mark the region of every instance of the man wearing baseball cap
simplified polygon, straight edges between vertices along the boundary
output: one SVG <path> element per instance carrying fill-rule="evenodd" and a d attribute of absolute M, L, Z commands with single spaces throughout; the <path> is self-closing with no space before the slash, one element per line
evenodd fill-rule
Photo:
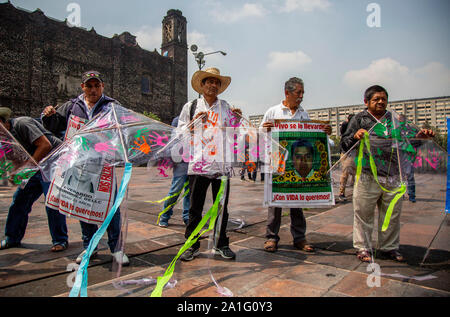
<path fill-rule="evenodd" d="M 218 95 L 226 90 L 231 81 L 231 77 L 221 75 L 219 69 L 215 68 L 209 68 L 203 71 L 197 71 L 193 76 L 191 82 L 192 88 L 202 96 L 184 105 L 179 118 L 178 129 L 185 127 L 198 118 L 203 116 L 206 121 L 217 123 L 218 126 L 225 127 L 229 126 L 229 120 L 225 120 L 231 112 L 241 116 L 241 110 L 237 109 L 232 109 L 226 101 L 217 98 Z M 205 174 L 198 173 L 195 168 L 197 162 L 195 157 L 189 163 L 188 171 L 190 188 L 190 198 L 189 221 L 185 233 L 185 237 L 187 240 L 200 222 L 202 218 L 202 213 L 206 195 L 209 185 L 212 185 L 213 199 L 215 200 L 221 184 L 220 175 L 208 169 L 208 166 L 204 166 Z M 222 222 L 220 230 L 220 235 L 214 249 L 215 253 L 220 255 L 226 259 L 235 259 L 235 254 L 229 247 L 229 240 L 226 234 L 226 230 L 228 219 L 228 213 L 227 209 L 229 192 L 229 180 L 228 180 Z M 200 242 L 197 241 L 194 245 L 183 253 L 180 260 L 187 261 L 193 260 L 199 254 Z"/>
<path fill-rule="evenodd" d="M 15 247 L 19 247 L 24 236 L 28 222 L 28 216 L 32 209 L 33 204 L 43 193 L 46 197 L 49 187 L 49 182 L 44 182 L 40 170 L 28 180 L 24 187 L 19 186 L 13 196 L 12 202 L 9 208 L 5 226 L 5 234 L 6 238 L 0 242 L 0 249 L 5 249 Z M 32 118 L 25 116 L 11 119 L 11 109 L 6 107 L 0 107 L 0 122 L 33 158 L 37 163 L 46 156 L 62 142 L 42 126 L 39 122 Z M 68 246 L 68 238 L 66 222 L 66 217 L 59 212 L 46 207 L 49 228 L 52 239 L 52 252 L 57 252 L 66 250 Z"/>
<path fill-rule="evenodd" d="M 120 103 L 114 99 L 104 95 L 104 78 L 100 72 L 92 70 L 82 74 L 81 81 L 81 86 L 83 94 L 65 103 L 56 110 L 53 106 L 49 106 L 44 109 L 42 119 L 44 126 L 56 135 L 63 135 L 67 138 L 72 137 L 68 132 L 68 122 L 74 118 L 79 122 L 87 122 L 100 113 L 108 110 L 112 103 Z M 125 266 L 129 264 L 129 260 L 126 254 L 121 251 L 114 252 L 119 239 L 121 227 L 120 210 L 118 209 L 112 219 L 107 229 L 108 237 L 108 244 L 111 252 L 116 261 Z M 94 224 L 90 224 L 80 221 L 84 251 L 77 257 L 76 262 L 80 263 L 93 236 L 99 227 Z M 95 251 L 92 256 L 96 255 Z"/>

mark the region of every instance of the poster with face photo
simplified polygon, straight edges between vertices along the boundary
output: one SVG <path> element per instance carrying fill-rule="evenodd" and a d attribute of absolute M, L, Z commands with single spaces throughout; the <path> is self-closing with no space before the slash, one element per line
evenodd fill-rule
<path fill-rule="evenodd" d="M 51 183 L 47 197 L 46 206 L 57 210 L 61 213 L 67 216 L 76 218 L 81 221 L 93 224 L 102 224 L 115 200 L 116 179 L 114 173 L 114 167 L 107 164 L 100 159 L 88 159 L 66 170 L 59 170 Z"/>
<path fill-rule="evenodd" d="M 265 189 L 265 206 L 289 207 L 292 208 L 303 207 L 316 208 L 335 204 L 330 174 L 328 172 L 330 168 L 330 151 L 327 134 L 322 130 L 325 122 L 313 121 L 307 121 L 303 122 L 286 120 L 287 121 L 276 120 L 275 125 L 271 132 L 272 138 L 289 151 L 284 174 L 278 175 L 272 175 L 266 178 Z"/>

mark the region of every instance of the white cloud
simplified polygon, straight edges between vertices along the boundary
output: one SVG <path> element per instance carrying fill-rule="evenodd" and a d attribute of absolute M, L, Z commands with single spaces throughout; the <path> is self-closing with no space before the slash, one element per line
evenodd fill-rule
<path fill-rule="evenodd" d="M 450 70 L 445 65 L 435 62 L 430 62 L 422 67 L 415 69 L 410 69 L 390 57 L 373 61 L 368 67 L 361 69 L 348 71 L 344 76 L 344 83 L 349 86 L 357 90 L 361 91 L 373 84 L 379 84 L 387 89 L 390 94 L 390 99 L 401 99 L 418 98 L 428 96 L 440 96 L 450 94 Z"/>
<path fill-rule="evenodd" d="M 297 10 L 299 11 L 310 12 L 316 10 L 324 10 L 328 8 L 331 4 L 328 0 L 286 0 L 283 7 L 279 8 L 281 12 L 292 12 Z"/>
<path fill-rule="evenodd" d="M 246 18 L 255 17 L 264 17 L 270 12 L 260 4 L 245 3 L 241 8 L 235 9 L 226 9 L 222 7 L 218 7 L 211 11 L 212 16 L 218 21 L 224 23 L 232 23 Z"/>
<path fill-rule="evenodd" d="M 269 62 L 266 66 L 271 70 L 280 71 L 293 70 L 297 70 L 308 64 L 309 64 L 313 61 L 308 55 L 301 51 L 296 51 L 292 52 L 273 52 L 269 53 Z"/>
<path fill-rule="evenodd" d="M 144 49 L 152 51 L 156 48 L 159 52 L 161 46 L 162 40 L 162 32 L 161 27 L 156 27 L 145 25 L 140 27 L 140 28 L 136 33 L 136 39 L 140 47 L 144 48 Z"/>

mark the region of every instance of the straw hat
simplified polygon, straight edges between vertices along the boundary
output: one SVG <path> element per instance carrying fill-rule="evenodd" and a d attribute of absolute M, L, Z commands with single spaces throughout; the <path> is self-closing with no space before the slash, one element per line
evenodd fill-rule
<path fill-rule="evenodd" d="M 203 71 L 202 70 L 196 71 L 192 77 L 191 84 L 194 90 L 201 94 L 202 92 L 201 87 L 201 83 L 203 79 L 210 77 L 216 78 L 220 80 L 221 84 L 218 93 L 219 94 L 226 90 L 226 89 L 229 85 L 231 81 L 231 77 L 227 76 L 221 76 L 220 74 L 220 70 L 216 68 L 208 68 Z"/>
<path fill-rule="evenodd" d="M 2 117 L 5 121 L 9 120 L 10 116 L 11 116 L 12 110 L 10 108 L 6 107 L 0 107 L 0 117 Z"/>

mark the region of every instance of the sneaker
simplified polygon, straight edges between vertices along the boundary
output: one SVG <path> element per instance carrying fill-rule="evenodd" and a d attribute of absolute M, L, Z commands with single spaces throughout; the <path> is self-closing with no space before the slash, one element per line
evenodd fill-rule
<path fill-rule="evenodd" d="M 344 194 L 340 194 L 338 198 L 340 199 L 338 200 L 345 202 L 347 200 Z"/>
<path fill-rule="evenodd" d="M 81 263 L 84 256 L 86 252 L 86 250 L 83 251 L 83 252 L 78 255 L 78 257 L 77 257 L 75 262 L 78 264 L 80 264 Z M 91 256 L 90 258 L 92 259 L 93 258 L 97 256 L 97 251 L 94 251 Z"/>
<path fill-rule="evenodd" d="M 122 266 L 128 266 L 130 264 L 129 259 L 126 254 L 121 251 L 116 251 L 118 252 L 112 253 L 112 255 L 115 261 L 122 264 Z"/>
<path fill-rule="evenodd" d="M 219 254 L 224 258 L 227 259 L 235 259 L 236 255 L 235 254 L 229 247 L 230 246 L 223 246 L 225 247 L 218 248 L 214 247 L 214 250 L 216 255 Z"/>
<path fill-rule="evenodd" d="M 198 256 L 200 252 L 199 249 L 200 248 L 195 249 L 191 247 L 190 247 L 181 255 L 180 259 L 183 261 L 189 261 L 193 260 L 196 256 Z"/>
<path fill-rule="evenodd" d="M 409 201 L 413 203 L 417 202 L 416 201 L 416 199 L 411 197 L 409 197 Z"/>
<path fill-rule="evenodd" d="M 167 221 L 160 219 L 159 224 L 157 224 L 161 227 L 166 228 L 168 227 L 168 221 Z"/>
<path fill-rule="evenodd" d="M 19 243 L 12 243 L 6 238 L 0 242 L 0 250 L 11 248 L 20 247 L 21 244 Z"/>

